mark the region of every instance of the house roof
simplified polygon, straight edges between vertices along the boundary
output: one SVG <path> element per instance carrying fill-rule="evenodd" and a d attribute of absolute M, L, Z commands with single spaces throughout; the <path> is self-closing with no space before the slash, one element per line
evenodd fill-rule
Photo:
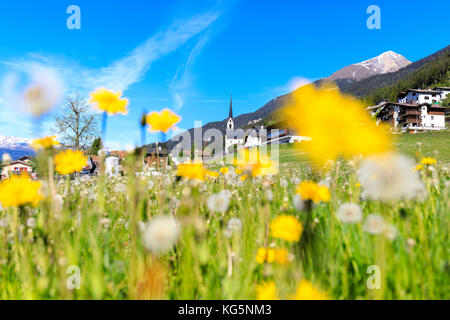
<path fill-rule="evenodd" d="M 393 103 L 388 101 L 384 101 L 380 103 L 379 104 L 374 106 L 370 106 L 365 109 L 369 110 L 376 109 L 386 105 L 389 104 Z"/>
<path fill-rule="evenodd" d="M 157 151 L 156 147 L 148 147 L 147 150 L 146 154 L 149 155 L 156 154 L 157 152 Z M 158 150 L 158 154 L 162 156 L 167 156 L 169 154 L 167 150 L 166 149 L 161 147 L 161 148 L 162 149 Z"/>
<path fill-rule="evenodd" d="M 127 151 L 110 151 L 109 154 L 115 156 L 116 156 L 121 159 L 124 159 L 129 152 Z"/>
<path fill-rule="evenodd" d="M 443 90 L 450 91 L 450 87 L 436 87 L 435 90 Z"/>
<path fill-rule="evenodd" d="M 20 164 L 24 166 L 30 167 L 32 166 L 28 163 L 20 160 L 16 160 L 9 162 L 6 166 L 6 164 L 4 165 L 5 167 Z"/>
<path fill-rule="evenodd" d="M 371 110 L 375 109 L 388 105 L 393 105 L 402 107 L 413 108 L 418 108 L 422 106 L 426 106 L 434 108 L 446 108 L 438 105 L 432 105 L 428 103 L 415 104 L 405 103 L 392 102 L 388 101 L 384 101 L 384 102 L 379 104 L 375 106 L 371 106 L 367 108 L 367 110 Z"/>
<path fill-rule="evenodd" d="M 440 94 L 441 92 L 439 91 L 427 89 L 409 89 L 408 92 L 413 92 L 429 94 Z"/>
<path fill-rule="evenodd" d="M 28 161 L 32 161 L 33 159 L 33 157 L 26 155 L 28 156 L 19 157 L 21 158 L 16 159 L 16 161 L 21 161 L 25 162 Z"/>

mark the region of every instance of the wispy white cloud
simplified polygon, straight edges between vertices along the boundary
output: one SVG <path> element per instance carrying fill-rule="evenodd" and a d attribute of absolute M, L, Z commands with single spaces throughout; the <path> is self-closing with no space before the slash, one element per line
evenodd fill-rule
<path fill-rule="evenodd" d="M 31 54 L 24 58 L 16 58 L 2 62 L 15 71 L 27 72 L 31 69 L 37 66 L 43 66 L 52 68 L 59 73 L 61 77 L 67 80 L 68 87 L 84 90 L 92 90 L 97 87 L 104 86 L 114 90 L 125 90 L 135 83 L 141 81 L 151 66 L 153 62 L 183 46 L 186 42 L 208 28 L 221 14 L 221 10 L 211 10 L 188 19 L 177 20 L 164 31 L 159 32 L 145 41 L 145 42 L 133 50 L 126 56 L 113 62 L 109 66 L 98 69 L 86 67 L 60 57 L 44 56 L 37 54 Z"/>
<path fill-rule="evenodd" d="M 193 76 L 192 71 L 194 64 L 197 58 L 200 54 L 205 45 L 209 42 L 211 36 L 210 32 L 206 32 L 203 36 L 201 36 L 193 48 L 190 52 L 187 58 L 185 63 L 180 66 L 177 71 L 170 84 L 170 90 L 172 94 L 176 109 L 178 110 L 182 108 L 185 102 L 186 97 L 190 88 L 195 77 Z"/>
<path fill-rule="evenodd" d="M 124 57 L 116 60 L 106 67 L 100 68 L 94 68 L 82 65 L 63 56 L 46 55 L 31 53 L 23 57 L 13 58 L 1 61 L 7 68 L 7 75 L 13 75 L 30 74 L 31 70 L 42 67 L 52 70 L 65 80 L 65 90 L 77 89 L 83 94 L 102 86 L 114 90 L 120 90 L 124 91 L 134 84 L 142 81 L 154 62 L 183 46 L 190 40 L 200 35 L 199 39 L 190 53 L 184 67 L 175 81 L 173 88 L 180 92 L 181 99 L 191 80 L 190 72 L 195 59 L 203 47 L 209 40 L 209 35 L 205 32 L 224 12 L 217 6 L 213 9 L 186 19 L 178 19 L 167 28 L 152 36 Z M 10 130 L 15 125 L 28 130 L 32 126 L 23 119 L 23 115 L 15 112 L 9 108 L 4 103 L 0 105 L 0 118 L 4 125 L 1 130 L 18 132 L 20 129 Z M 168 101 L 165 97 L 160 101 Z"/>
<path fill-rule="evenodd" d="M 296 77 L 291 78 L 287 83 L 273 88 L 274 91 L 278 91 L 279 93 L 284 94 L 294 91 L 299 88 L 305 85 L 312 83 L 314 80 L 299 76 L 294 76 Z"/>

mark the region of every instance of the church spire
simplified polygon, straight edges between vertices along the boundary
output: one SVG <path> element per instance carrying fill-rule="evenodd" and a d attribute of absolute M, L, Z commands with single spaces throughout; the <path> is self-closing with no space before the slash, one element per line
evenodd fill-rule
<path fill-rule="evenodd" d="M 232 92 L 230 95 L 230 103 L 229 116 L 229 120 L 231 117 L 231 119 L 233 118 L 232 107 Z"/>

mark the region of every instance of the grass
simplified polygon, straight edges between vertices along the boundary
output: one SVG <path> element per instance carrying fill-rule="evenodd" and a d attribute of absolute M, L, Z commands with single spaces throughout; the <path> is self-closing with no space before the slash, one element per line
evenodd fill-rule
<path fill-rule="evenodd" d="M 400 151 L 413 157 L 415 157 L 417 151 L 421 152 L 423 156 L 433 157 L 445 163 L 450 163 L 450 133 L 449 129 L 444 131 L 431 132 L 414 134 L 403 134 L 398 136 L 395 143 L 396 148 Z"/>
<path fill-rule="evenodd" d="M 199 183 L 191 181 L 177 181 L 173 170 L 166 170 L 159 176 L 136 177 L 137 159 L 130 157 L 123 166 L 130 174 L 123 177 L 65 178 L 42 177 L 47 197 L 36 208 L 27 206 L 4 208 L 0 213 L 0 299 L 253 299 L 258 297 L 258 286 L 267 282 L 275 283 L 278 297 L 284 299 L 292 297 L 301 281 L 309 281 L 319 291 L 334 299 L 449 299 L 449 209 L 448 132 L 399 136 L 397 147 L 412 156 L 417 151 L 425 155 L 434 155 L 434 149 L 438 149 L 438 162 L 432 170 L 420 172 L 427 197 L 423 200 L 375 201 L 362 199 L 356 168 L 353 164 L 340 161 L 327 173 L 312 172 L 293 147 L 284 144 L 280 149 L 283 172 L 271 178 L 240 179 L 234 175 L 224 175 Z M 181 226 L 180 238 L 170 250 L 159 254 L 146 249 L 144 236 L 149 224 L 161 215 L 174 215 Z M 335 214 L 344 202 L 352 202 L 359 205 L 365 218 L 374 213 L 380 214 L 386 223 L 395 227 L 398 233 L 394 239 L 367 233 L 363 223 L 345 224 Z M 294 199 L 299 180 L 327 180 L 331 194 L 330 202 L 309 203 L 301 210 L 296 209 Z M 269 236 L 269 223 L 282 214 L 296 217 L 303 224 L 303 232 L 299 242 L 290 242 Z M 288 263 L 257 263 L 255 258 L 259 248 L 265 246 L 289 251 Z M 230 204 L 224 212 L 213 211 L 208 205 L 208 198 L 224 190 L 229 190 Z M 232 217 L 242 221 L 242 229 L 230 233 L 227 224 Z M 380 284 L 375 289 L 367 283 Z M 416 143 L 420 141 L 422 145 L 419 151 Z"/>
<path fill-rule="evenodd" d="M 437 159 L 444 163 L 450 163 L 450 130 L 445 130 L 441 131 L 412 134 L 409 133 L 396 135 L 394 137 L 394 145 L 395 149 L 413 158 L 417 158 L 417 153 L 425 157 L 432 157 Z M 279 161 L 283 168 L 292 168 L 308 166 L 309 164 L 307 154 L 296 148 L 294 144 L 283 144 L 279 146 Z M 221 162 L 232 164 L 233 162 L 233 157 L 236 157 L 236 153 L 235 155 L 229 155 L 224 159 L 219 159 L 212 162 L 212 168 L 217 168 Z"/>

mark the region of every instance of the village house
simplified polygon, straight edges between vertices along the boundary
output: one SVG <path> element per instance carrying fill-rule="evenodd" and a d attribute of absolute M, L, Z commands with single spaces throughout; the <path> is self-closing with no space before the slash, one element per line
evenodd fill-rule
<path fill-rule="evenodd" d="M 392 127 L 397 129 L 400 131 L 410 131 L 415 132 L 431 130 L 432 131 L 445 129 L 445 112 L 446 108 L 438 104 L 424 103 L 418 103 L 419 101 L 430 100 L 425 98 L 427 95 L 417 92 L 418 90 L 410 90 L 406 96 L 401 95 L 399 98 L 399 102 L 384 101 L 375 106 L 368 107 L 367 110 L 371 112 L 372 116 L 376 117 L 377 123 L 384 122 L 389 123 Z M 438 97 L 434 91 L 427 91 L 428 96 L 432 98 L 434 94 L 436 99 L 440 99 L 440 93 Z M 416 100 L 409 100 L 404 97 L 415 97 Z M 413 96 L 414 91 L 417 95 Z M 403 101 L 409 101 L 407 103 Z"/>
<path fill-rule="evenodd" d="M 157 146 L 159 145 L 157 143 L 156 146 L 152 146 L 147 148 L 145 159 L 145 162 L 147 166 L 151 167 L 155 167 L 164 168 L 168 166 L 169 161 L 169 154 L 167 150 L 161 146 Z"/>
<path fill-rule="evenodd" d="M 427 90 L 419 89 L 410 89 L 406 92 L 402 92 L 397 96 L 397 100 L 399 103 L 410 104 L 422 104 L 426 103 L 431 104 L 436 104 L 440 102 L 443 91 L 437 90 L 425 89 Z"/>
<path fill-rule="evenodd" d="M 12 174 L 17 174 L 26 173 L 31 174 L 33 173 L 32 162 L 32 158 L 29 156 L 25 156 L 10 162 L 6 164 L 4 164 L 2 171 L 2 180 L 3 178 L 7 178 Z"/>
<path fill-rule="evenodd" d="M 310 141 L 312 138 L 297 135 L 297 134 L 291 127 L 288 120 L 284 121 L 278 122 L 266 128 L 267 132 L 267 139 L 266 144 L 276 144 L 291 143 L 305 141 Z"/>
<path fill-rule="evenodd" d="M 435 89 L 436 91 L 440 91 L 441 93 L 441 100 L 443 100 L 447 98 L 449 93 L 450 93 L 450 87 L 436 87 Z"/>

